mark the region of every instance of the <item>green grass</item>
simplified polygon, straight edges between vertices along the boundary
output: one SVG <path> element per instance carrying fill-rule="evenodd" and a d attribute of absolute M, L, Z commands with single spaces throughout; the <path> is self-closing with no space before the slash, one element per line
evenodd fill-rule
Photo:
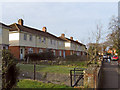
<path fill-rule="evenodd" d="M 70 70 L 73 70 L 75 67 L 80 68 L 86 68 L 82 66 L 78 66 L 66 65 L 36 65 L 36 72 L 42 72 L 55 73 L 59 73 L 64 74 L 62 73 L 67 74 L 69 74 Z M 32 71 L 33 73 L 33 68 L 34 70 L 33 65 L 34 64 L 20 64 L 16 65 L 19 66 L 20 70 L 23 71 Z"/>
<path fill-rule="evenodd" d="M 36 81 L 28 79 L 22 79 L 24 80 L 20 80 L 17 84 L 16 88 L 72 88 L 70 87 L 65 85 L 61 85 L 49 83 L 45 83 L 38 81 L 34 80 Z"/>

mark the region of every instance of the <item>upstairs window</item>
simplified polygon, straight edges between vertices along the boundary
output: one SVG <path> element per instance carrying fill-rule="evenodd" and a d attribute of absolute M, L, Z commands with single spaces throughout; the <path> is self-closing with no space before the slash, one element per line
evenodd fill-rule
<path fill-rule="evenodd" d="M 59 45 L 61 45 L 61 41 L 59 41 Z"/>
<path fill-rule="evenodd" d="M 54 40 L 54 45 L 56 45 L 56 40 Z"/>
<path fill-rule="evenodd" d="M 30 35 L 29 40 L 32 41 L 32 35 Z"/>
<path fill-rule="evenodd" d="M 41 37 L 39 37 L 39 41 L 41 44 Z"/>
<path fill-rule="evenodd" d="M 45 44 L 46 42 L 46 38 L 44 36 L 43 41 Z"/>
<path fill-rule="evenodd" d="M 50 40 L 51 42 L 52 45 L 52 39 Z"/>
<path fill-rule="evenodd" d="M 24 40 L 27 40 L 27 34 L 25 32 L 24 36 Z"/>

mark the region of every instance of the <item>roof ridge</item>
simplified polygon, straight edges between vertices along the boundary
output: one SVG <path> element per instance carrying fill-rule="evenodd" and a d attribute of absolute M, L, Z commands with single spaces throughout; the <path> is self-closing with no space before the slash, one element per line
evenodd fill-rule
<path fill-rule="evenodd" d="M 16 25 L 18 24 L 14 23 L 15 27 L 19 30 L 17 31 L 20 31 L 20 28 Z"/>
<path fill-rule="evenodd" d="M 33 28 L 28 26 L 22 25 L 19 26 L 21 26 L 31 29 L 37 30 L 43 32 L 39 29 Z M 19 25 L 20 24 L 17 24 L 15 25 Z"/>

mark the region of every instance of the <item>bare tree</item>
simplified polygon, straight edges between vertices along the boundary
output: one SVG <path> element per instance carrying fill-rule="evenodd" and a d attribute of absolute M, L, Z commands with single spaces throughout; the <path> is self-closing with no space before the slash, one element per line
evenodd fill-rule
<path fill-rule="evenodd" d="M 102 24 L 97 24 L 96 27 L 97 31 L 96 29 L 96 32 L 92 32 L 92 33 L 94 37 L 95 43 L 90 43 L 88 44 L 89 48 L 88 46 L 88 51 L 87 51 L 89 55 L 90 62 L 94 60 L 95 60 L 95 64 L 97 60 L 97 56 L 101 46 L 100 44 L 101 36 L 102 28 Z M 90 39 L 90 38 L 89 37 L 89 39 Z"/>
<path fill-rule="evenodd" d="M 120 56 L 120 28 L 118 26 L 118 18 L 116 17 L 112 17 L 112 18 L 109 24 L 109 30 L 111 30 L 111 32 L 109 35 L 108 33 L 107 40 L 111 46 L 111 47 L 116 49 L 119 56 Z"/>

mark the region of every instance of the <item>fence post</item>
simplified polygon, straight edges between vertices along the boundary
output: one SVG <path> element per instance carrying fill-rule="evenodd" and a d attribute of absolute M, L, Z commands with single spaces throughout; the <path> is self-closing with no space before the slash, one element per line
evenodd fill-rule
<path fill-rule="evenodd" d="M 76 78 L 75 67 L 74 70 L 74 85 L 76 82 Z"/>
<path fill-rule="evenodd" d="M 70 70 L 70 78 L 71 82 L 70 83 L 72 88 L 72 70 Z"/>
<path fill-rule="evenodd" d="M 35 81 L 36 71 L 36 64 L 34 64 L 34 79 Z"/>

